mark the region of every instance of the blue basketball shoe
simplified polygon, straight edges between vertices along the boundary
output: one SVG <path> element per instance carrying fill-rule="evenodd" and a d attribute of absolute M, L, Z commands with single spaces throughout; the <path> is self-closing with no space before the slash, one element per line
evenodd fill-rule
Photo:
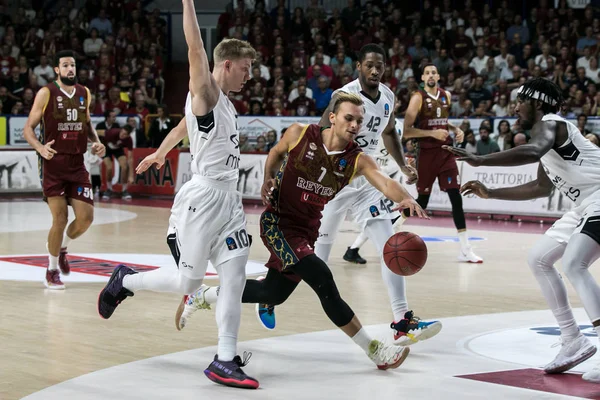
<path fill-rule="evenodd" d="M 390 326 L 394 333 L 394 344 L 402 346 L 406 346 L 431 338 L 439 333 L 442 329 L 442 325 L 440 321 L 422 321 L 420 318 L 416 317 L 412 311 L 407 311 L 404 316 L 404 319 L 398 322 L 392 322 Z"/>

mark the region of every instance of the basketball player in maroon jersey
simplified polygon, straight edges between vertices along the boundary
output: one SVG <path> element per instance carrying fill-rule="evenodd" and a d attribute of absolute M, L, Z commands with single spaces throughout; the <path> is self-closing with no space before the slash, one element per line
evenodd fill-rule
<path fill-rule="evenodd" d="M 49 206 L 53 220 L 48 236 L 47 248 L 49 253 L 49 263 L 44 284 L 50 289 L 65 289 L 60 277 L 60 272 L 67 276 L 71 271 L 67 259 L 67 245 L 86 231 L 93 221 L 93 192 L 89 176 L 84 164 L 84 154 L 87 150 L 87 140 L 93 141 L 92 152 L 102 157 L 106 151 L 91 124 L 89 109 L 91 98 L 89 90 L 85 87 L 76 83 L 76 66 L 73 51 L 61 51 L 56 54 L 54 65 L 57 80 L 40 89 L 35 98 L 33 106 L 24 129 L 24 137 L 39 155 L 40 178 L 42 182 L 43 195 Z M 67 228 L 69 205 L 73 208 L 75 219 Z M 35 134 L 35 129 L 41 122 L 41 136 L 38 140 Z"/>
<path fill-rule="evenodd" d="M 480 263 L 484 261 L 474 253 L 469 243 L 466 228 L 466 223 L 462 203 L 462 198 L 459 192 L 460 185 L 458 168 L 454 156 L 442 149 L 442 145 L 452 145 L 452 139 L 449 135 L 448 130 L 454 131 L 457 143 L 462 142 L 464 137 L 462 130 L 449 123 L 448 119 L 451 103 L 450 93 L 437 86 L 440 78 L 436 65 L 428 64 L 423 69 L 422 79 L 425 87 L 415 92 L 411 97 L 404 121 L 404 138 L 409 139 L 417 139 L 418 145 L 417 162 L 418 178 L 417 185 L 418 197 L 417 201 L 422 208 L 426 209 L 431 193 L 432 186 L 437 177 L 440 189 L 448 194 L 452 207 L 452 213 L 455 225 L 457 229 L 461 248 L 458 258 L 461 262 Z"/>
<path fill-rule="evenodd" d="M 377 340 L 373 340 L 365 330 L 352 310 L 341 297 L 329 268 L 326 263 L 314 254 L 314 244 L 318 236 L 322 210 L 328 202 L 356 176 L 363 175 L 375 187 L 391 199 L 399 204 L 398 209 L 407 209 L 410 215 L 426 217 L 425 213 L 400 183 L 390 178 L 381 171 L 374 159 L 364 154 L 354 140 L 359 131 L 364 115 L 363 102 L 359 95 L 340 92 L 329 115 L 330 127 L 323 128 L 316 124 L 306 125 L 294 124 L 287 129 L 285 135 L 270 151 L 265 166 L 265 179 L 261 193 L 263 202 L 267 207 L 260 218 L 261 238 L 272 255 L 266 265 L 269 269 L 265 280 L 247 280 L 242 299 L 242 303 L 261 303 L 276 305 L 283 303 L 303 279 L 317 294 L 324 310 L 330 320 L 359 345 L 379 369 L 397 368 L 409 353 L 408 347 L 386 345 Z M 184 297 L 176 315 L 177 328 L 181 329 L 193 312 L 199 309 L 205 309 L 217 301 L 219 288 L 203 286 L 192 295 Z"/>

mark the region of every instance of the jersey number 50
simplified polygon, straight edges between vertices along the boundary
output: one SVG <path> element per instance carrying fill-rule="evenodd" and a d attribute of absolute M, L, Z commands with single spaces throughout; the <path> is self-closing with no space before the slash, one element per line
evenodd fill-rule
<path fill-rule="evenodd" d="M 67 109 L 67 121 L 71 122 L 72 121 L 77 121 L 78 119 L 78 110 L 76 109 Z"/>

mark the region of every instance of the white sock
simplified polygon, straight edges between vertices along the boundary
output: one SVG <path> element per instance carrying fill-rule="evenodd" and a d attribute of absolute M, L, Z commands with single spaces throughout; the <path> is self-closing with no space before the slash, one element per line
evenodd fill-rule
<path fill-rule="evenodd" d="M 127 183 L 123 183 L 125 184 L 122 184 L 122 189 L 123 193 L 125 191 L 127 191 Z"/>
<path fill-rule="evenodd" d="M 546 235 L 543 235 L 534 245 L 530 250 L 528 263 L 530 268 L 540 287 L 541 291 L 559 326 L 563 341 L 568 341 L 578 336 L 580 331 L 571 309 L 568 299 L 565 283 L 553 264 L 562 257 L 567 246 Z"/>
<path fill-rule="evenodd" d="M 387 288 L 392 310 L 394 317 L 394 321 L 399 321 L 404 318 L 404 315 L 408 309 L 406 293 L 406 284 L 405 277 L 393 273 L 387 266 L 382 257 L 380 258 L 382 278 Z M 365 231 L 368 236 L 376 247 L 379 254 L 383 254 L 383 248 L 388 239 L 393 234 L 392 227 L 389 220 L 372 220 L 367 223 L 365 227 Z"/>
<path fill-rule="evenodd" d="M 216 318 L 219 335 L 218 348 L 217 350 L 218 359 L 222 361 L 230 361 L 235 357 L 237 349 L 237 340 L 240 324 L 242 307 L 241 302 L 246 281 L 245 268 L 247 261 L 247 256 L 242 256 L 227 261 L 215 267 L 218 273 L 221 284 L 219 291 L 219 302 L 216 309 Z"/>
<path fill-rule="evenodd" d="M 219 285 L 215 287 L 211 287 L 205 291 L 204 296 L 205 301 L 209 304 L 216 304 L 218 300 L 218 296 L 220 289 Z"/>
<path fill-rule="evenodd" d="M 219 361 L 232 361 L 236 354 L 237 344 L 237 337 L 223 336 L 219 336 L 218 343 L 218 349 L 217 351 Z"/>
<path fill-rule="evenodd" d="M 62 248 L 67 248 L 70 243 L 72 239 L 67 235 L 66 231 L 65 231 L 62 242 L 61 247 Z"/>
<path fill-rule="evenodd" d="M 48 269 L 51 270 L 57 270 L 58 268 L 58 257 L 57 257 L 50 255 L 49 256 L 49 264 Z"/>
<path fill-rule="evenodd" d="M 459 240 L 461 247 L 462 250 L 466 250 L 470 248 L 469 240 L 468 239 L 468 235 L 466 230 L 459 232 L 458 233 Z"/>
<path fill-rule="evenodd" d="M 579 336 L 580 330 L 578 325 L 574 317 L 570 306 L 568 305 L 560 309 L 552 310 L 553 313 L 558 323 L 563 341 L 569 341 Z"/>
<path fill-rule="evenodd" d="M 112 181 L 108 181 L 110 182 L 107 182 L 107 186 L 108 190 L 111 190 L 112 192 L 113 186 Z"/>
<path fill-rule="evenodd" d="M 350 248 L 353 249 L 360 249 L 360 248 L 368 239 L 368 238 L 364 230 L 363 230 L 359 236 L 356 239 Z"/>
<path fill-rule="evenodd" d="M 361 328 L 352 338 L 352 340 L 368 354 L 369 354 L 369 346 L 372 340 L 373 340 L 363 327 L 361 327 Z"/>
<path fill-rule="evenodd" d="M 182 294 L 190 294 L 197 290 L 202 285 L 202 279 L 195 280 L 185 277 L 178 271 L 174 271 L 169 268 L 158 268 L 158 269 L 146 272 L 126 275 L 123 279 L 123 287 L 133 292 L 141 290 L 148 290 L 158 292 L 168 292 Z"/>

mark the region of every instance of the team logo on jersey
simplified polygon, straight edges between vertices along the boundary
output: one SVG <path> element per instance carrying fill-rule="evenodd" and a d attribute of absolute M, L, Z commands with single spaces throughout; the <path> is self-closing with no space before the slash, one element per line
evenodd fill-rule
<path fill-rule="evenodd" d="M 235 241 L 232 237 L 228 237 L 227 239 L 226 237 L 226 244 L 229 250 L 233 250 L 237 249 L 237 245 Z"/>
<path fill-rule="evenodd" d="M 372 217 L 376 217 L 380 215 L 380 213 L 378 209 L 375 205 L 371 205 L 373 206 L 370 206 L 369 211 L 371 213 Z"/>
<path fill-rule="evenodd" d="M 315 151 L 317 150 L 317 147 L 315 143 L 314 142 L 310 142 L 309 145 L 310 150 Z"/>
<path fill-rule="evenodd" d="M 63 98 L 62 96 L 57 96 L 56 98 L 58 102 L 62 102 Z"/>
<path fill-rule="evenodd" d="M 346 159 L 340 159 L 338 166 L 338 170 L 341 172 L 343 172 L 347 166 L 347 162 Z"/>
<path fill-rule="evenodd" d="M 386 103 L 384 107 L 384 116 L 389 116 L 390 110 L 389 104 Z"/>

